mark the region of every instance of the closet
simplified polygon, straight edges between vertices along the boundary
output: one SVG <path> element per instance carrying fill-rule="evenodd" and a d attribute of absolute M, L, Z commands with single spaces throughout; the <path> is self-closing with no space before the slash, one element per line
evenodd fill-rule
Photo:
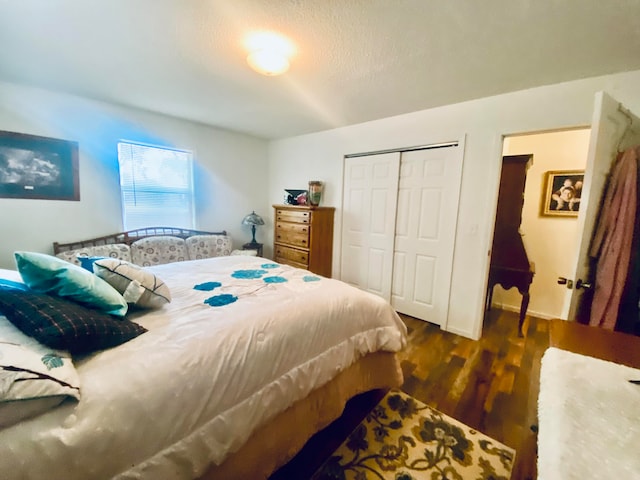
<path fill-rule="evenodd" d="M 374 293 L 388 300 L 397 311 L 441 326 L 446 329 L 464 150 L 463 141 L 396 150 L 345 156 L 344 167 L 341 263 L 341 279 L 357 287 Z"/>

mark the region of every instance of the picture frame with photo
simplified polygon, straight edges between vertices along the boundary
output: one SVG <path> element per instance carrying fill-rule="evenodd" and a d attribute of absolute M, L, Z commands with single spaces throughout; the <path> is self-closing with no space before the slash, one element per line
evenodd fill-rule
<path fill-rule="evenodd" d="M 0 198 L 38 199 L 79 201 L 79 165 L 78 142 L 14 132 L 0 131 Z"/>
<path fill-rule="evenodd" d="M 541 200 L 541 215 L 546 216 L 577 217 L 579 212 L 582 188 L 584 181 L 584 170 L 558 170 L 560 171 L 546 171 Z"/>

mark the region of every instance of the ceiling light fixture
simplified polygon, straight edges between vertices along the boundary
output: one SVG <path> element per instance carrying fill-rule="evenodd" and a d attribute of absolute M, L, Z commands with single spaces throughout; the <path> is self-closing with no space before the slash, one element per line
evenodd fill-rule
<path fill-rule="evenodd" d="M 256 32 L 248 35 L 245 43 L 249 52 L 247 59 L 248 64 L 256 71 L 264 75 L 271 76 L 278 75 L 286 72 L 290 66 L 289 60 L 295 50 L 292 43 L 288 39 L 281 35 L 273 32 Z"/>

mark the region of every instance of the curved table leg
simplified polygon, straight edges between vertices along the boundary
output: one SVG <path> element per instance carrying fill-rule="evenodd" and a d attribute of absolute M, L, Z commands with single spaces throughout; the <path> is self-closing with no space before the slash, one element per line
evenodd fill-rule
<path fill-rule="evenodd" d="M 522 329 L 528 306 L 530 298 L 530 295 L 528 289 L 524 292 L 519 292 L 522 294 L 522 298 L 520 310 L 518 330 L 518 336 L 522 337 L 523 333 Z"/>

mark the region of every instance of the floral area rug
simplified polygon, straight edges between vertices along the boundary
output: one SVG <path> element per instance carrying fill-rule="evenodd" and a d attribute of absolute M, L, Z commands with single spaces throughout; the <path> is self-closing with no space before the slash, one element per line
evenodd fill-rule
<path fill-rule="evenodd" d="M 405 393 L 393 390 L 387 394 L 313 476 L 312 480 L 374 480 L 381 479 L 404 480 L 509 480 L 515 456 L 514 450 L 418 401 Z"/>

